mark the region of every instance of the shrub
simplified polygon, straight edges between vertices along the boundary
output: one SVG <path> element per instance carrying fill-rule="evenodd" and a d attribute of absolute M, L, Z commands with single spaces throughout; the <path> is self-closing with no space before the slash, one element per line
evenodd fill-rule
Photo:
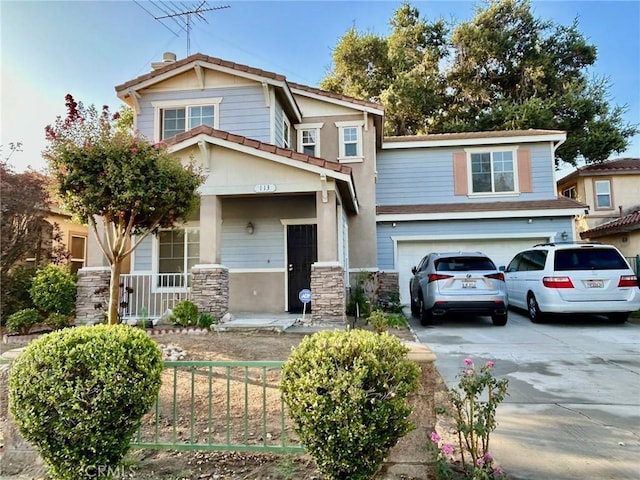
<path fill-rule="evenodd" d="M 375 309 L 367 319 L 368 323 L 372 325 L 376 333 L 382 333 L 388 331 L 389 326 L 386 314 L 383 311 Z"/>
<path fill-rule="evenodd" d="M 414 428 L 408 418 L 411 409 L 405 398 L 418 388 L 419 367 L 405 357 L 409 349 L 396 337 L 358 330 L 320 332 L 305 338 L 293 351 L 283 366 L 281 390 L 294 424 L 294 428 L 306 449 L 315 459 L 318 467 L 328 480 L 362 480 L 372 478 L 388 452 L 402 436 Z"/>
<path fill-rule="evenodd" d="M 62 330 L 48 334 L 30 343 L 12 365 L 8 385 L 11 412 L 22 435 L 35 446 L 49 466 L 49 476 L 56 480 L 74 480 L 94 478 L 96 465 L 117 466 L 129 448 L 130 439 L 140 424 L 141 418 L 152 406 L 159 390 L 163 365 L 161 353 L 155 342 L 141 330 L 123 325 L 95 325 Z"/>
<path fill-rule="evenodd" d="M 184 327 L 189 326 L 196 325 L 198 320 L 198 309 L 196 305 L 192 302 L 188 300 L 184 300 L 175 305 L 172 311 L 171 321 L 176 324 Z"/>
<path fill-rule="evenodd" d="M 34 309 L 24 309 L 10 315 L 6 323 L 6 327 L 9 332 L 22 334 L 20 335 L 28 334 L 31 328 L 42 321 L 41 315 Z"/>
<path fill-rule="evenodd" d="M 51 264 L 37 271 L 30 289 L 31 297 L 36 307 L 46 313 L 60 313 L 66 315 L 74 315 L 77 285 L 76 276 L 67 269 L 56 265 Z"/>
<path fill-rule="evenodd" d="M 36 265 L 22 265 L 8 272 L 3 270 L 0 274 L 0 311 L 3 326 L 10 315 L 21 310 L 35 307 L 31 298 L 29 291 L 37 269 Z"/>
<path fill-rule="evenodd" d="M 219 321 L 210 314 L 205 312 L 201 313 L 198 317 L 197 324 L 199 328 L 201 328 L 208 329 L 211 325 L 219 323 L 217 322 Z"/>
<path fill-rule="evenodd" d="M 54 330 L 57 330 L 71 326 L 71 317 L 60 313 L 52 313 L 46 318 L 45 324 L 50 327 Z"/>

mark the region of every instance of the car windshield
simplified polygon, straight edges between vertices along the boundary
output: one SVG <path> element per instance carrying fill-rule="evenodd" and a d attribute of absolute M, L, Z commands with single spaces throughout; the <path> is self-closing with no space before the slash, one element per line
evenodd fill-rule
<path fill-rule="evenodd" d="M 627 269 L 628 267 L 625 261 L 616 250 L 607 248 L 583 248 L 581 249 L 568 249 L 556 251 L 555 260 L 555 270 L 567 271 L 576 270 L 608 270 Z"/>
<path fill-rule="evenodd" d="M 495 270 L 496 268 L 494 263 L 490 259 L 481 257 L 452 257 L 450 258 L 442 258 L 436 261 L 435 264 L 436 271 L 478 271 Z"/>

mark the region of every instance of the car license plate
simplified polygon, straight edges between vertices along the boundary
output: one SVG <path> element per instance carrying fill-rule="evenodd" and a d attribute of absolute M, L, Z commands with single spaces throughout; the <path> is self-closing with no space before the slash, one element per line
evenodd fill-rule
<path fill-rule="evenodd" d="M 474 281 L 462 281 L 462 288 L 476 288 L 476 282 Z"/>
<path fill-rule="evenodd" d="M 603 280 L 587 280 L 586 283 L 586 287 L 589 288 L 603 288 L 604 286 L 604 284 Z"/>

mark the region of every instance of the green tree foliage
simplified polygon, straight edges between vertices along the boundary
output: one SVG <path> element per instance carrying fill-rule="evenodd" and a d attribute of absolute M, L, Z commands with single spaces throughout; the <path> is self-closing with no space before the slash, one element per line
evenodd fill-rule
<path fill-rule="evenodd" d="M 577 20 L 567 26 L 536 18 L 529 0 L 488 0 L 479 5 L 472 20 L 448 27 L 442 19 L 432 22 L 420 18 L 418 10 L 405 2 L 394 14 L 390 22 L 391 34 L 385 38 L 368 33 L 362 35 L 352 28 L 339 41 L 333 52 L 333 68 L 320 86 L 325 89 L 384 104 L 386 113 L 385 134 L 395 135 L 537 128 L 567 131 L 567 141 L 556 151 L 557 159 L 574 165 L 580 156 L 588 162 L 603 161 L 613 152 L 621 152 L 627 147 L 629 138 L 639 132 L 637 126 L 625 123 L 623 116 L 627 107 L 611 106 L 608 97 L 609 81 L 603 78 L 589 78 L 588 70 L 597 60 L 597 50 L 579 31 Z"/>
<path fill-rule="evenodd" d="M 162 356 L 157 344 L 141 330 L 122 325 L 98 325 L 59 330 L 32 341 L 11 366 L 8 384 L 10 410 L 22 435 L 35 446 L 49 466 L 49 476 L 55 480 L 78 480 L 95 478 L 97 466 L 117 467 L 128 449 L 131 437 L 140 425 L 141 418 L 153 405 L 161 384 Z"/>
<path fill-rule="evenodd" d="M 57 192 L 67 210 L 91 227 L 111 267 L 108 318 L 110 323 L 117 323 L 119 281 L 123 260 L 149 235 L 186 219 L 198 202 L 197 190 L 204 178 L 191 165 L 183 167 L 178 160 L 172 158 L 164 145 L 151 143 L 118 124 L 119 115 L 111 115 L 106 105 L 99 111 L 93 106 L 87 108 L 80 102 L 76 102 L 71 95 L 66 95 L 67 114 L 65 118 L 58 117 L 54 126 L 47 126 L 46 133 L 49 144 L 45 153 L 56 181 Z"/>
<path fill-rule="evenodd" d="M 372 478 L 390 449 L 404 435 L 414 428 L 408 417 L 412 411 L 405 398 L 418 388 L 419 367 L 405 357 L 409 350 L 397 337 L 360 330 L 322 332 L 306 337 L 292 353 L 283 367 L 281 389 L 294 424 L 294 428 L 306 449 L 314 458 L 320 470 L 328 480 L 367 480 Z"/>

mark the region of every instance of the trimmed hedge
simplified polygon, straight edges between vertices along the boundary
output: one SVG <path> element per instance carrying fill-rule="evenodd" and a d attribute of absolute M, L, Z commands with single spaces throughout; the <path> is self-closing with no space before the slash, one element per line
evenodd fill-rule
<path fill-rule="evenodd" d="M 314 458 L 320 470 L 328 480 L 367 480 L 373 477 L 390 449 L 404 435 L 415 428 L 408 418 L 412 410 L 405 399 L 418 388 L 419 367 L 407 358 L 408 348 L 396 337 L 363 330 L 323 331 L 305 338 L 293 351 L 283 367 L 281 390 L 294 424 L 294 428 L 306 449 Z"/>
<path fill-rule="evenodd" d="M 22 435 L 35 446 L 50 467 L 49 474 L 54 480 L 74 480 L 94 478 L 97 467 L 117 467 L 128 449 L 131 437 L 139 426 L 142 416 L 152 407 L 160 387 L 163 364 L 161 352 L 155 342 L 142 331 L 125 325 L 96 325 L 61 330 L 51 333 L 31 342 L 12 364 L 8 385 L 11 412 Z"/>

